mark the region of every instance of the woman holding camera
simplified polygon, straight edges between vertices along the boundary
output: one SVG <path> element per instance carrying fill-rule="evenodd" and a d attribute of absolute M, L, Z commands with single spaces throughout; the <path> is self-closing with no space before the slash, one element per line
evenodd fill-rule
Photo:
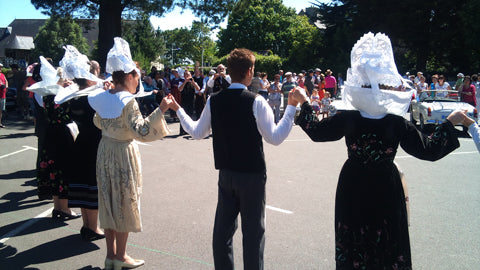
<path fill-rule="evenodd" d="M 184 77 L 185 79 L 186 80 L 179 85 L 179 90 L 181 93 L 181 102 L 182 106 L 187 114 L 191 117 L 193 117 L 194 112 L 195 98 L 195 92 L 201 91 L 200 90 L 200 86 L 196 83 L 191 74 L 189 71 L 185 71 Z M 180 131 L 179 135 L 181 136 L 187 134 L 183 129 L 183 128 L 180 124 Z"/>

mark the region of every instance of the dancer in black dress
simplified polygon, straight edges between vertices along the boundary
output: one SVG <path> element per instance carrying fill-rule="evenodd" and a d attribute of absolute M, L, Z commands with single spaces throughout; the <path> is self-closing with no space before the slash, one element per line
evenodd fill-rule
<path fill-rule="evenodd" d="M 352 50 L 352 66 L 349 70 L 345 89 L 343 94 L 346 105 L 355 109 L 345 111 L 319 121 L 304 94 L 296 89 L 293 97 L 302 104 L 302 109 L 296 121 L 312 140 L 318 142 L 339 140 L 344 136 L 348 152 L 348 158 L 341 171 L 337 187 L 335 213 L 336 269 L 412 269 L 405 197 L 399 172 L 393 161 L 399 146 L 411 155 L 421 159 L 433 161 L 440 159 L 458 147 L 459 143 L 454 131 L 454 127 L 449 120 L 438 126 L 432 134 L 423 134 L 417 130 L 415 126 L 402 117 L 408 107 L 410 98 L 414 91 L 404 91 L 402 82 L 394 64 L 390 42 L 387 36 L 380 34 L 374 35 L 370 33 L 360 39 Z M 391 91 L 399 85 L 402 91 Z"/>
<path fill-rule="evenodd" d="M 54 100 L 55 96 L 62 87 L 67 85 L 65 81 L 59 80 L 56 70 L 44 57 L 40 56 L 41 67 L 40 74 L 42 81 L 36 83 L 29 87 L 27 90 L 40 94 L 43 98 L 44 115 L 46 119 L 45 135 L 43 145 L 39 150 L 38 158 L 39 166 L 37 173 L 37 180 L 40 199 L 48 199 L 53 197 L 54 207 L 52 213 L 52 217 L 64 220 L 77 218 L 81 216 L 74 213 L 68 206 L 68 188 L 69 178 L 67 173 L 69 164 L 69 158 L 73 144 L 73 139 L 69 125 L 72 126 L 73 122 L 70 116 L 70 110 L 69 103 L 65 103 L 61 105 L 55 104 Z"/>
<path fill-rule="evenodd" d="M 100 130 L 94 125 L 93 120 L 95 112 L 88 102 L 88 94 L 102 86 L 101 80 L 93 74 L 95 71 L 95 65 L 92 65 L 88 58 L 71 45 L 65 47 L 66 52 L 63 58 L 60 62 L 60 66 L 64 69 L 65 77 L 70 80 L 74 80 L 75 84 L 67 88 L 63 89 L 56 95 L 55 102 L 62 105 L 69 102 L 71 119 L 76 123 L 79 132 L 72 146 L 71 152 L 69 156 L 69 162 L 70 166 L 68 172 L 70 181 L 69 183 L 68 206 L 71 208 L 77 207 L 81 209 L 83 221 L 83 225 L 80 231 L 81 235 L 84 240 L 91 241 L 105 238 L 104 234 L 98 227 L 98 192 L 96 176 L 96 159 L 98 146 L 102 135 Z"/>

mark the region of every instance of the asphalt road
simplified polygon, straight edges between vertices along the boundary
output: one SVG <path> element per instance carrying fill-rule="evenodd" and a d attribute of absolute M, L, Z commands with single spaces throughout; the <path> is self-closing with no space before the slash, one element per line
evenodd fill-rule
<path fill-rule="evenodd" d="M 132 257 L 146 259 L 146 265 L 140 269 L 213 269 L 211 242 L 217 195 L 217 182 L 218 172 L 214 169 L 211 138 L 195 141 L 185 137 L 171 137 L 141 145 L 144 184 L 142 203 L 143 232 L 130 235 L 127 251 Z M 265 145 L 268 175 L 267 186 L 267 214 L 265 260 L 265 269 L 334 269 L 334 201 L 337 178 L 346 157 L 344 140 L 326 143 L 312 143 L 298 126 L 294 126 L 287 140 L 279 146 Z M 51 219 L 52 202 L 37 200 L 35 178 L 36 140 L 31 122 L 12 118 L 0 132 L 0 269 L 102 269 L 106 252 L 105 241 L 83 242 L 80 237 L 81 220 L 59 222 Z M 478 269 L 480 262 L 480 219 L 478 212 L 480 205 L 480 157 L 471 139 L 467 137 L 460 139 L 461 147 L 445 158 L 436 162 L 421 161 L 399 150 L 396 161 L 407 177 L 410 199 L 410 237 L 414 269 Z M 236 269 L 243 269 L 242 258 L 241 229 L 239 227 L 234 240 Z M 171 123 L 170 127 L 174 134 L 178 134 L 178 123 Z"/>

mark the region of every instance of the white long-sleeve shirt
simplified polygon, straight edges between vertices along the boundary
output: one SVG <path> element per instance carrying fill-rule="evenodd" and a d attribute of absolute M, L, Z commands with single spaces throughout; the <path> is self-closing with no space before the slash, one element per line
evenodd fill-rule
<path fill-rule="evenodd" d="M 293 105 L 288 105 L 282 118 L 277 125 L 276 123 L 275 125 L 273 112 L 266 100 L 261 96 L 257 96 L 254 101 L 253 106 L 253 113 L 256 120 L 257 128 L 259 132 L 266 142 L 275 145 L 281 144 L 288 136 L 291 130 L 296 109 Z M 179 118 L 183 129 L 195 139 L 201 139 L 207 137 L 211 132 L 211 121 L 210 98 L 209 98 L 201 115 L 199 120 L 193 121 L 185 112 L 182 107 L 177 111 L 177 115 Z M 243 84 L 233 83 L 229 88 L 235 89 L 246 88 Z"/>
<path fill-rule="evenodd" d="M 216 76 L 214 75 L 212 76 L 211 76 L 207 83 L 207 86 L 211 88 L 213 88 L 215 80 L 214 77 Z M 226 75 L 225 78 L 226 81 L 231 84 L 231 79 L 230 75 Z"/>
<path fill-rule="evenodd" d="M 468 128 L 468 130 L 473 139 L 474 142 L 476 146 L 478 151 L 480 152 L 480 130 L 479 126 L 475 123 L 472 123 Z"/>

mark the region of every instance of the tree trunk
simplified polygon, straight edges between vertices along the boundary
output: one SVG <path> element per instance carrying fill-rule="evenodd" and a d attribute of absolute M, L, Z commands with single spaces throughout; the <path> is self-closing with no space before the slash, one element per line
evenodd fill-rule
<path fill-rule="evenodd" d="M 99 13 L 99 23 L 98 46 L 98 61 L 100 64 L 102 72 L 105 71 L 107 55 L 109 51 L 113 45 L 113 37 L 121 37 L 122 32 L 121 25 L 121 17 L 123 9 L 122 1 L 114 0 L 104 0 L 100 2 Z"/>

